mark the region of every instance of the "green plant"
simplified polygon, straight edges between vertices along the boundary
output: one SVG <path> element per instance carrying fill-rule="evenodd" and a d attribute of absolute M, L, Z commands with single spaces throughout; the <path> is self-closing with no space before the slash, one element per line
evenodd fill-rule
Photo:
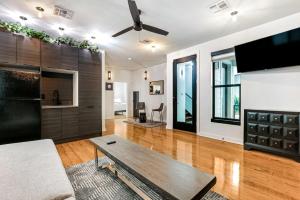
<path fill-rule="evenodd" d="M 33 29 L 26 26 L 23 26 L 19 23 L 9 22 L 5 22 L 0 20 L 0 29 L 13 33 L 18 34 L 22 34 L 28 37 L 39 39 L 47 43 L 58 44 L 63 44 L 68 45 L 72 47 L 75 47 L 83 49 L 87 49 L 92 52 L 94 53 L 98 53 L 100 51 L 98 46 L 93 44 L 90 44 L 87 40 L 79 41 L 67 36 L 55 38 L 52 37 L 45 32 L 43 31 L 37 31 Z"/>

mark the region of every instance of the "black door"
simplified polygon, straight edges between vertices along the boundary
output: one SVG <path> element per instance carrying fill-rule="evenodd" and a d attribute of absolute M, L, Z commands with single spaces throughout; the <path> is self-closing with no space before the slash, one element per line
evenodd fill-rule
<path fill-rule="evenodd" d="M 139 112 L 137 108 L 137 105 L 139 101 L 139 93 L 138 91 L 134 91 L 133 94 L 133 116 L 136 118 L 140 117 L 139 116 Z"/>
<path fill-rule="evenodd" d="M 173 128 L 192 132 L 196 132 L 196 119 L 197 111 L 196 107 L 197 95 L 197 77 L 196 66 L 197 66 L 196 62 L 197 56 L 194 55 L 187 57 L 175 60 L 174 59 L 173 66 Z"/>

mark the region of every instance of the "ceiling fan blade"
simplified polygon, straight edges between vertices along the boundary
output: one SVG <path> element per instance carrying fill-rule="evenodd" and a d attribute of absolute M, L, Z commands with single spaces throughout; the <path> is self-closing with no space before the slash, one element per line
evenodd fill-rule
<path fill-rule="evenodd" d="M 143 24 L 142 26 L 144 30 L 145 30 L 155 33 L 160 34 L 166 36 L 170 33 L 166 31 L 155 27 L 149 25 Z"/>
<path fill-rule="evenodd" d="M 129 7 L 133 20 L 135 24 L 140 24 L 141 20 L 140 22 L 140 13 L 138 9 L 135 1 L 133 0 L 128 0 Z"/>
<path fill-rule="evenodd" d="M 116 37 L 128 32 L 134 29 L 132 28 L 134 27 L 130 27 L 128 28 L 127 28 L 113 35 L 112 37 Z"/>

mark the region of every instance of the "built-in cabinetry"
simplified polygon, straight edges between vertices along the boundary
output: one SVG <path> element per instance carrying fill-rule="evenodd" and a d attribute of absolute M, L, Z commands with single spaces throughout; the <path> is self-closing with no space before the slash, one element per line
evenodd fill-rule
<path fill-rule="evenodd" d="M 245 146 L 244 144 L 245 149 L 255 149 L 265 151 L 276 154 L 292 158 L 298 161 L 300 161 L 299 131 L 300 127 L 299 117 L 300 113 L 296 112 L 269 111 L 257 110 L 245 110 L 244 140 Z"/>
<path fill-rule="evenodd" d="M 101 57 L 101 53 L 91 53 L 90 51 L 76 48 L 65 45 L 50 44 L 42 42 L 37 39 L 31 38 L 0 31 L 0 64 L 19 65 L 27 65 L 41 68 L 41 70 L 51 69 L 58 70 L 67 70 L 78 71 L 78 103 L 74 106 L 57 106 L 43 107 L 41 123 L 42 124 L 41 137 L 44 139 L 49 138 L 58 141 L 67 139 L 92 136 L 101 134 L 101 88 L 102 83 L 101 78 L 101 68 L 102 62 Z"/>

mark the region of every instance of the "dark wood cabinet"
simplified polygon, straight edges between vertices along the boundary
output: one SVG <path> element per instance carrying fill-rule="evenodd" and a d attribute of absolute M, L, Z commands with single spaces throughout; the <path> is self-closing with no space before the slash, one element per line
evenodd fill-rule
<path fill-rule="evenodd" d="M 79 134 L 79 112 L 78 108 L 63 108 L 62 111 L 62 137 L 64 138 L 68 138 L 77 137 Z"/>
<path fill-rule="evenodd" d="M 101 95 L 102 97 L 101 90 L 102 92 L 101 84 L 102 86 L 101 77 L 101 64 L 96 64 L 101 62 L 101 54 L 94 54 L 87 51 L 80 50 L 79 53 L 79 108 L 80 106 L 79 113 L 80 113 L 79 118 L 80 129 L 79 130 L 80 134 L 84 135 L 96 133 L 101 133 L 101 125 L 102 127 L 101 118 L 101 100 L 102 102 Z"/>
<path fill-rule="evenodd" d="M 43 67 L 59 69 L 61 65 L 61 49 L 60 45 L 54 44 L 50 44 L 42 42 L 41 45 L 41 66 Z"/>
<path fill-rule="evenodd" d="M 0 32 L 0 63 L 15 64 L 16 64 L 16 36 L 10 33 L 6 32 Z"/>
<path fill-rule="evenodd" d="M 40 66 L 41 66 L 40 55 L 40 40 L 32 38 L 30 38 L 22 36 L 17 36 L 17 64 L 21 65 Z"/>
<path fill-rule="evenodd" d="M 62 114 L 61 109 L 43 109 L 42 112 L 42 138 L 45 139 L 50 139 L 57 140 L 61 139 L 62 135 Z"/>
<path fill-rule="evenodd" d="M 79 52 L 79 63 L 84 64 L 91 64 L 100 65 L 101 63 L 101 53 L 92 53 L 88 50 L 84 49 L 80 49 Z"/>
<path fill-rule="evenodd" d="M 299 138 L 300 123 L 299 119 L 300 113 L 298 112 L 269 111 L 255 110 L 245 110 L 244 141 L 244 148 L 248 150 L 253 149 L 264 151 L 283 156 L 292 158 L 300 162 L 300 136 Z M 252 116 L 258 116 L 257 118 Z"/>
<path fill-rule="evenodd" d="M 78 48 L 71 47 L 66 45 L 61 45 L 61 67 L 64 69 L 70 70 L 74 70 L 77 71 L 78 69 L 78 55 L 79 51 Z"/>
<path fill-rule="evenodd" d="M 76 48 L 65 45 L 51 44 L 46 43 L 42 42 L 41 47 L 41 63 L 42 67 L 60 69 L 73 70 L 77 71 L 78 69 L 78 49 Z"/>

